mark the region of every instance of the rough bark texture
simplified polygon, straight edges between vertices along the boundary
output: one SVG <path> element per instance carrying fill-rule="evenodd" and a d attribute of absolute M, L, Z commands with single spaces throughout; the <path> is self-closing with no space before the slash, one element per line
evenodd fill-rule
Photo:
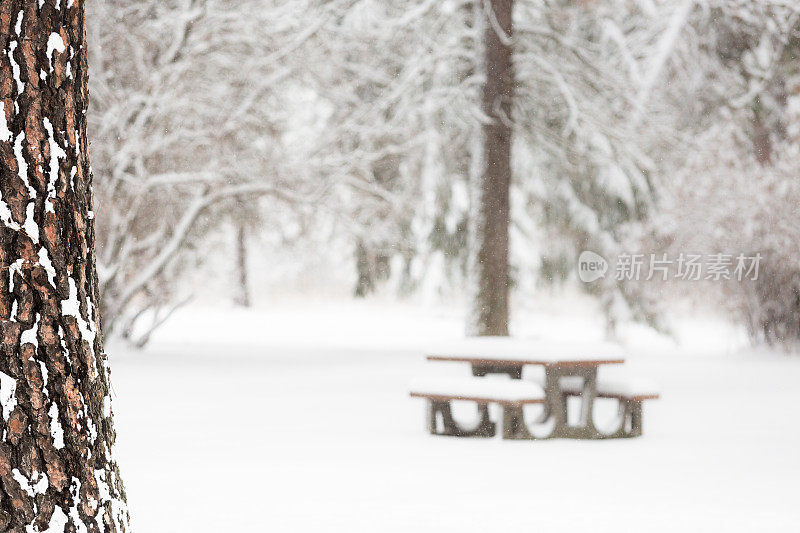
<path fill-rule="evenodd" d="M 478 280 L 476 333 L 480 335 L 508 335 L 509 255 L 509 191 L 511 175 L 510 159 L 511 149 L 511 105 L 513 97 L 514 81 L 511 40 L 513 0 L 484 0 L 484 65 L 486 78 L 483 89 L 482 110 L 489 120 L 482 125 L 483 146 L 478 230 L 477 276 Z"/>
<path fill-rule="evenodd" d="M 119 532 L 128 529 L 124 491 L 112 453 L 114 437 L 109 398 L 109 380 L 98 320 L 91 182 L 86 132 L 87 74 L 83 0 L 0 0 L 0 251 L 0 471 L 0 531 L 104 531 Z"/>

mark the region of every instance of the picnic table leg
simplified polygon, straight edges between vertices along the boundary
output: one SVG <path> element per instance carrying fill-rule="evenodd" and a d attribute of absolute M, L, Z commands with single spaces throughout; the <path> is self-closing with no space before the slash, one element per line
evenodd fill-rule
<path fill-rule="evenodd" d="M 452 411 L 450 401 L 429 400 L 428 405 L 428 428 L 430 433 L 434 435 L 490 437 L 495 436 L 496 426 L 490 419 L 488 405 L 482 403 L 477 405 L 479 417 L 478 425 L 473 429 L 463 429 L 455 420 L 452 415 Z M 440 430 L 438 416 L 441 416 L 441 430 Z"/>
<path fill-rule="evenodd" d="M 609 433 L 600 433 L 598 430 L 599 438 L 607 439 L 628 438 L 638 437 L 642 435 L 642 400 L 627 398 L 619 398 L 619 424 L 616 429 Z"/>
<path fill-rule="evenodd" d="M 559 382 L 561 375 L 558 368 L 547 366 L 545 369 L 546 376 L 545 387 L 546 398 L 545 415 L 553 419 L 553 428 L 550 437 L 554 438 L 567 436 L 567 412 L 566 399 L 562 393 Z"/>
<path fill-rule="evenodd" d="M 581 427 L 586 429 L 587 435 L 597 433 L 596 429 L 593 422 L 593 407 L 597 392 L 597 367 L 592 367 L 583 371 L 584 383 L 581 395 Z M 593 438 L 587 436 L 583 438 Z"/>
<path fill-rule="evenodd" d="M 548 411 L 553 420 L 553 429 L 550 438 L 599 439 L 600 435 L 593 423 L 593 404 L 596 397 L 597 377 L 597 367 L 591 367 L 577 369 L 561 368 L 549 365 L 546 369 L 546 391 Z M 572 427 L 568 424 L 567 395 L 562 391 L 559 378 L 567 376 L 581 376 L 584 380 L 581 397 L 581 414 L 580 425 Z"/>
<path fill-rule="evenodd" d="M 609 433 L 605 433 L 601 436 L 606 439 L 623 438 L 628 436 L 630 428 L 629 425 L 631 410 L 631 402 L 620 398 L 618 408 L 618 412 L 619 424 L 615 430 Z"/>
<path fill-rule="evenodd" d="M 491 437 L 495 435 L 496 425 L 490 420 L 488 404 L 482 403 L 477 405 L 480 418 L 479 425 L 473 433 L 477 436 L 482 436 Z"/>
<path fill-rule="evenodd" d="M 626 437 L 637 437 L 642 435 L 642 402 L 634 400 L 627 400 L 630 419 L 630 429 L 627 433 Z"/>
<path fill-rule="evenodd" d="M 538 438 L 530 432 L 524 420 L 524 408 L 520 405 L 503 405 L 502 435 L 503 439 L 524 440 L 534 440 Z"/>
<path fill-rule="evenodd" d="M 427 400 L 427 408 L 428 430 L 430 434 L 434 435 L 438 434 L 438 422 L 437 418 L 442 402 L 438 402 L 431 400 Z"/>

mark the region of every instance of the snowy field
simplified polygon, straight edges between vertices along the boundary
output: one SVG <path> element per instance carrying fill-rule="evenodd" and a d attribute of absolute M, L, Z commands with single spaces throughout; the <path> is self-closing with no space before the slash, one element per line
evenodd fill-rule
<path fill-rule="evenodd" d="M 800 518 L 796 489 L 800 471 L 800 357 L 747 351 L 741 333 L 716 321 L 688 322 L 679 331 L 680 344 L 637 328 L 624 332 L 625 346 L 634 354 L 625 366 L 633 373 L 658 380 L 663 398 L 645 406 L 645 436 L 630 440 L 577 442 L 561 440 L 534 442 L 430 437 L 424 430 L 424 402 L 407 397 L 407 384 L 414 376 L 427 373 L 467 375 L 466 365 L 424 362 L 425 346 L 463 336 L 463 317 L 455 310 L 366 302 L 282 304 L 253 311 L 192 308 L 178 314 L 142 353 L 111 344 L 119 459 L 127 489 L 135 532 L 404 532 L 415 531 L 502 532 L 797 531 Z M 545 311 L 518 313 L 515 331 L 521 335 L 552 339 L 599 340 L 601 327 L 592 313 L 565 315 L 552 303 Z"/>

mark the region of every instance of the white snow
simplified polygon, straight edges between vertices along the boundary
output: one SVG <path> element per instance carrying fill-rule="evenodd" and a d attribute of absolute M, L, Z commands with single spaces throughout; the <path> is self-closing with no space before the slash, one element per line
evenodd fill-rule
<path fill-rule="evenodd" d="M 37 480 L 36 481 L 30 480 L 16 468 L 12 470 L 12 475 L 22 488 L 29 496 L 33 497 L 39 494 L 43 494 L 47 489 L 49 485 L 49 481 L 47 475 L 43 473 L 34 472 L 34 476 Z"/>
<path fill-rule="evenodd" d="M 39 227 L 34 218 L 35 205 L 33 201 L 29 201 L 26 208 L 26 217 L 23 228 L 27 234 L 32 240 L 33 242 L 38 244 L 39 240 Z M 35 198 L 35 190 L 29 186 L 29 189 L 34 192 L 30 198 Z"/>
<path fill-rule="evenodd" d="M 11 413 L 17 404 L 16 395 L 16 388 L 17 380 L 1 371 L 0 372 L 0 405 L 2 408 L 3 418 L 7 421 Z"/>
<path fill-rule="evenodd" d="M 4 200 L 0 199 L 0 218 L 6 227 L 17 230 L 19 229 L 19 225 L 14 221 L 8 205 Z"/>
<path fill-rule="evenodd" d="M 64 531 L 69 521 L 67 516 L 59 506 L 55 506 L 55 509 L 49 523 L 48 530 L 55 531 Z"/>
<path fill-rule="evenodd" d="M 22 142 L 25 138 L 24 130 L 15 138 L 14 151 L 18 166 L 18 174 L 21 180 L 26 184 L 30 191 L 30 187 L 27 174 L 27 163 L 22 152 Z M 35 189 L 30 197 L 35 199 Z"/>
<path fill-rule="evenodd" d="M 28 329 L 23 331 L 20 338 L 20 345 L 28 343 L 33 345 L 34 347 L 38 347 L 37 335 L 38 329 L 38 323 L 35 323 L 32 327 Z"/>
<path fill-rule="evenodd" d="M 88 321 L 84 319 L 80 311 L 77 288 L 74 279 L 70 277 L 68 280 L 69 288 L 69 295 L 67 299 L 61 301 L 62 314 L 75 317 L 82 339 L 87 341 L 94 359 L 94 341 L 96 334 L 95 327 L 93 321 L 93 309 L 90 301 L 86 301 L 88 308 Z"/>
<path fill-rule="evenodd" d="M 17 62 L 13 55 L 18 45 L 17 41 L 13 41 L 9 43 L 8 57 L 12 68 L 12 72 L 17 86 L 18 95 L 24 93 L 25 85 L 20 76 L 21 72 L 20 66 Z M 21 11 L 18 20 L 18 25 L 21 24 L 23 14 Z"/>
<path fill-rule="evenodd" d="M 12 136 L 12 132 L 8 129 L 8 125 L 5 112 L 5 103 L 2 101 L 0 101 L 0 141 L 10 141 Z"/>
<path fill-rule="evenodd" d="M 14 289 L 14 284 L 15 274 L 20 273 L 21 275 L 21 270 L 22 266 L 25 262 L 24 258 L 20 258 L 10 265 L 9 270 L 9 287 L 8 289 L 9 293 L 13 293 Z M 12 313 L 12 319 L 16 318 L 15 317 L 15 313 Z M 16 298 L 14 302 L 16 304 Z"/>
<path fill-rule="evenodd" d="M 430 376 L 415 378 L 409 385 L 409 392 L 425 395 L 441 395 L 475 399 L 518 401 L 527 401 L 544 399 L 544 391 L 540 385 L 528 381 L 514 380 L 509 378 L 497 377 L 482 378 L 474 377 L 451 377 Z"/>
<path fill-rule="evenodd" d="M 59 415 L 58 407 L 54 401 L 48 411 L 48 415 L 50 419 L 50 431 L 54 438 L 54 445 L 56 449 L 60 449 L 64 447 L 64 441 L 63 439 L 64 435 L 62 426 L 58 417 Z"/>
<path fill-rule="evenodd" d="M 45 269 L 49 282 L 52 287 L 56 287 L 55 278 L 56 273 L 51 261 L 49 257 L 49 254 L 46 248 L 43 245 L 38 252 L 39 262 Z"/>
<path fill-rule="evenodd" d="M 44 117 L 43 122 L 48 135 L 48 138 L 50 150 L 49 179 L 47 187 L 48 196 L 45 206 L 47 212 L 54 212 L 53 201 L 56 196 L 56 192 L 55 188 L 59 174 L 59 159 L 66 158 L 66 154 L 62 147 L 58 144 L 53 131 L 52 125 L 48 119 Z"/>
<path fill-rule="evenodd" d="M 678 328 L 682 345 L 643 329 L 625 329 L 626 371 L 660 381 L 663 399 L 645 404 L 643 438 L 588 442 L 561 440 L 537 442 L 432 437 L 425 430 L 425 402 L 408 397 L 408 382 L 417 375 L 470 376 L 468 364 L 425 362 L 425 349 L 435 343 L 457 342 L 464 330 L 463 316 L 455 310 L 378 303 L 272 302 L 269 308 L 246 312 L 217 304 L 214 309 L 190 308 L 178 312 L 143 353 L 107 346 L 112 361 L 118 457 L 129 500 L 134 530 L 152 533 L 183 531 L 202 533 L 259 531 L 326 532 L 575 532 L 789 532 L 797 529 L 796 483 L 800 475 L 800 428 L 796 423 L 800 401 L 800 358 L 743 349 L 741 331 L 710 319 L 688 319 Z M 591 313 L 558 313 L 556 303 L 536 300 L 537 310 L 515 314 L 518 334 L 582 342 L 602 338 L 603 319 Z M 597 418 L 615 415 L 615 401 L 598 401 Z"/>
<path fill-rule="evenodd" d="M 62 38 L 60 34 L 53 31 L 48 38 L 47 53 L 48 58 L 51 58 L 54 50 L 62 53 L 66 50 L 65 45 Z"/>

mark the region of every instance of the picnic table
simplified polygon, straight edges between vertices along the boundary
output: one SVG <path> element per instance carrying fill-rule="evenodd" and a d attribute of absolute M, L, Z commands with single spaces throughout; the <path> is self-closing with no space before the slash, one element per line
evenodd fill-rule
<path fill-rule="evenodd" d="M 641 430 L 641 400 L 656 398 L 658 394 L 618 392 L 606 389 L 600 396 L 617 398 L 633 431 L 623 428 L 611 435 L 603 435 L 595 426 L 593 419 L 594 404 L 598 394 L 598 370 L 601 365 L 618 365 L 625 362 L 621 348 L 607 343 L 549 343 L 538 341 L 524 341 L 503 337 L 478 337 L 444 349 L 430 351 L 425 359 L 432 361 L 470 363 L 473 376 L 482 377 L 491 374 L 505 374 L 516 380 L 523 378 L 523 368 L 527 366 L 543 366 L 545 377 L 543 385 L 545 394 L 544 409 L 538 423 L 550 429 L 544 438 L 561 438 L 588 439 L 621 436 L 634 436 Z M 523 405 L 504 404 L 504 437 L 509 438 L 543 438 L 531 434 L 523 416 Z M 569 396 L 580 396 L 581 408 L 578 425 L 570 425 L 568 418 L 568 400 Z"/>

